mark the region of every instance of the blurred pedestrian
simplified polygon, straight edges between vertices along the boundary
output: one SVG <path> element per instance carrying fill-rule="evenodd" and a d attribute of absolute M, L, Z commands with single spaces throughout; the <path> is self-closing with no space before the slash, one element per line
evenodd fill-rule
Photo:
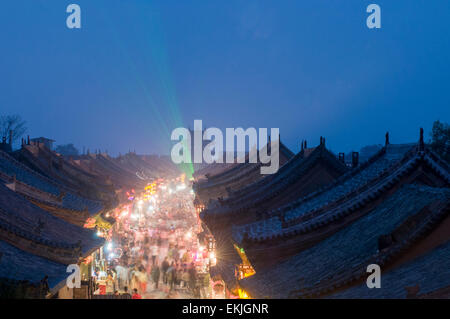
<path fill-rule="evenodd" d="M 160 270 L 158 265 L 154 265 L 151 272 L 151 276 L 153 281 L 155 285 L 155 289 L 158 289 L 158 287 L 160 276 Z"/>
<path fill-rule="evenodd" d="M 163 280 L 164 284 L 167 284 L 167 271 L 169 267 L 170 266 L 168 261 L 167 258 L 168 257 L 165 257 L 162 263 L 161 268 L 163 275 Z"/>
<path fill-rule="evenodd" d="M 155 244 L 151 246 L 152 261 L 152 265 L 154 266 L 156 262 L 157 257 L 159 253 L 159 247 Z"/>
<path fill-rule="evenodd" d="M 132 299 L 142 299 L 142 296 L 139 294 L 137 289 L 135 288 L 133 291 Z"/>
<path fill-rule="evenodd" d="M 128 291 L 128 287 L 126 286 L 124 286 L 124 293 L 122 293 L 123 298 L 126 299 L 131 299 L 132 297 Z"/>

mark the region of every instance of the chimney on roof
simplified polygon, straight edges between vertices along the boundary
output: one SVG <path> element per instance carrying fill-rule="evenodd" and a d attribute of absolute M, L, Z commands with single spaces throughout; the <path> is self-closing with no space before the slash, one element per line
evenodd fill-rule
<path fill-rule="evenodd" d="M 304 142 L 302 139 L 301 146 L 301 151 L 305 150 L 304 149 Z"/>
<path fill-rule="evenodd" d="M 386 132 L 385 137 L 385 146 L 389 145 L 390 144 L 389 139 L 389 132 Z"/>
<path fill-rule="evenodd" d="M 320 147 L 323 143 L 323 138 L 324 137 L 320 136 Z"/>
<path fill-rule="evenodd" d="M 352 152 L 352 167 L 354 167 L 358 166 L 359 162 L 359 152 Z"/>
<path fill-rule="evenodd" d="M 340 154 L 339 152 L 339 161 L 343 163 L 344 165 L 345 163 L 345 153 L 341 152 Z"/>
<path fill-rule="evenodd" d="M 12 147 L 13 135 L 13 130 L 10 130 L 9 133 L 9 145 L 11 145 Z"/>
<path fill-rule="evenodd" d="M 27 145 L 30 145 L 30 137 L 31 136 L 27 135 Z"/>
<path fill-rule="evenodd" d="M 308 141 L 304 140 L 304 149 L 307 149 L 307 142 Z"/>
<path fill-rule="evenodd" d="M 420 136 L 419 145 L 420 151 L 423 151 L 424 149 L 424 132 L 423 128 L 420 128 Z"/>

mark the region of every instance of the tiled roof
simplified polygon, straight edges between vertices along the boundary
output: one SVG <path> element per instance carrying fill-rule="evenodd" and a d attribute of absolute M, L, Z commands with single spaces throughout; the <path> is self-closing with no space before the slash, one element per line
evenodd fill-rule
<path fill-rule="evenodd" d="M 12 155 L 21 162 L 33 169 L 47 176 L 56 182 L 75 189 L 84 188 L 86 179 L 89 183 L 89 187 L 97 187 L 101 188 L 105 186 L 103 180 L 99 177 L 83 170 L 71 161 L 72 156 L 66 157 L 52 151 L 45 147 L 37 147 L 33 145 L 26 145 Z M 59 164 L 49 169 L 49 164 L 50 162 Z"/>
<path fill-rule="evenodd" d="M 21 250 L 5 242 L 0 240 L 0 251 L 1 255 L 0 262 L 0 278 L 4 278 L 16 280 L 26 280 L 32 283 L 39 283 L 47 274 L 50 288 L 54 287 L 67 278 L 68 274 L 66 270 L 67 265 L 60 264 L 38 256 L 36 256 Z"/>
<path fill-rule="evenodd" d="M 105 172 L 117 181 L 119 181 L 122 183 L 131 182 L 133 185 L 138 179 L 135 174 L 136 172 L 131 170 L 125 165 L 120 165 L 120 160 L 115 161 L 108 157 L 101 155 L 95 157 L 95 159 L 91 159 L 96 166 L 101 172 Z"/>
<path fill-rule="evenodd" d="M 31 186 L 51 194 L 55 195 L 59 195 L 60 191 L 58 186 L 45 177 L 30 169 L 13 158 L 4 152 L 0 151 L 0 170 L 6 174 L 10 176 L 16 176 L 16 179 L 21 181 Z"/>
<path fill-rule="evenodd" d="M 220 174 L 225 174 L 218 177 L 214 177 L 216 176 L 211 177 L 205 181 L 199 182 L 194 185 L 194 189 L 201 189 L 210 188 L 214 187 L 228 184 L 254 173 L 260 174 L 259 170 L 260 168 L 260 163 L 241 163 Z"/>
<path fill-rule="evenodd" d="M 368 289 L 365 284 L 350 288 L 346 290 L 330 295 L 326 298 L 404 298 L 406 295 L 405 287 L 410 287 L 419 286 L 419 295 L 427 294 L 445 287 L 450 286 L 450 241 L 432 250 L 432 251 L 386 273 L 382 273 L 381 280 L 381 289 Z"/>
<path fill-rule="evenodd" d="M 115 159 L 115 162 L 130 169 L 133 169 L 134 173 L 139 172 L 147 178 L 152 178 L 156 177 L 158 168 L 154 165 L 145 161 L 139 156 L 133 153 L 130 153 L 120 158 Z"/>
<path fill-rule="evenodd" d="M 411 151 L 416 148 L 412 144 L 400 145 L 389 145 L 371 158 L 369 161 L 363 164 L 358 168 L 347 173 L 337 179 L 335 183 L 305 197 L 284 206 L 272 212 L 273 217 L 245 225 L 233 227 L 233 237 L 236 241 L 241 242 L 245 232 L 250 239 L 258 239 L 270 238 L 278 234 L 290 232 L 302 225 L 306 227 L 306 223 L 295 225 L 292 227 L 283 228 L 279 215 L 283 213 L 285 222 L 293 221 L 307 214 L 310 214 L 352 193 L 376 179 L 380 176 L 387 170 L 400 162 L 408 151 Z M 320 219 L 326 215 L 320 215 Z M 307 221 L 310 223 L 315 219 Z"/>
<path fill-rule="evenodd" d="M 221 173 L 232 168 L 233 167 L 237 165 L 236 163 L 211 163 L 200 169 L 195 171 L 192 176 L 196 179 L 204 179 L 207 173 L 209 176 L 213 176 Z"/>
<path fill-rule="evenodd" d="M 2 184 L 0 184 L 0 227 L 5 228 L 33 241 L 42 243 L 49 246 L 71 248 L 75 247 L 80 240 L 83 255 L 93 249 L 102 245 L 104 240 L 97 237 L 95 233 L 91 230 L 71 224 L 52 215 L 48 212 L 34 205 L 18 194 L 10 190 Z"/>
<path fill-rule="evenodd" d="M 16 176 L 16 179 L 39 190 L 52 194 L 56 196 L 60 195 L 62 191 L 66 192 L 61 205 L 65 208 L 80 211 L 87 209 L 91 214 L 95 214 L 102 210 L 103 206 L 101 202 L 88 199 L 76 195 L 74 191 L 67 188 L 32 170 L 19 162 L 4 152 L 0 151 L 0 171 L 10 176 Z"/>
<path fill-rule="evenodd" d="M 404 155 L 407 151 L 411 150 L 411 146 L 399 145 L 401 146 L 393 145 L 388 145 L 386 148 L 386 152 L 379 158 L 356 174 L 348 176 L 349 178 L 317 196 L 290 211 L 285 214 L 285 220 L 288 221 L 297 217 L 320 206 L 324 206 L 331 202 L 332 202 L 360 187 L 379 176 L 382 172 L 402 159 Z"/>
<path fill-rule="evenodd" d="M 217 174 L 210 177 L 205 181 L 198 182 L 194 186 L 194 188 L 199 189 L 209 188 L 226 184 L 231 183 L 235 181 L 245 177 L 249 174 L 253 174 L 255 173 L 260 174 L 260 170 L 261 162 L 255 163 L 248 163 L 248 154 L 244 163 L 240 163 L 222 172 Z M 287 160 L 291 159 L 295 154 L 287 148 L 284 144 L 280 142 L 279 153 Z M 280 163 L 281 165 L 281 158 Z"/>
<path fill-rule="evenodd" d="M 407 218 L 416 214 L 423 208 L 437 201 L 450 202 L 450 188 L 435 188 L 413 185 L 405 185 L 393 195 L 367 214 L 340 231 L 312 247 L 269 269 L 257 271 L 255 275 L 240 282 L 252 297 L 262 297 L 269 296 L 273 298 L 285 298 L 290 296 L 290 292 L 294 290 L 312 290 L 316 287 L 325 286 L 331 281 L 342 276 L 352 269 L 364 269 L 370 261 L 378 252 L 378 238 L 382 235 L 389 234 L 402 224 Z"/>
<path fill-rule="evenodd" d="M 289 191 L 291 186 L 297 182 L 305 174 L 309 172 L 312 167 L 316 164 L 319 159 L 325 159 L 329 165 L 334 167 L 338 171 L 343 173 L 347 170 L 345 166 L 338 161 L 339 160 L 322 145 L 313 149 L 309 156 L 305 157 L 304 152 L 300 152 L 284 165 L 279 170 L 276 174 L 270 175 L 247 186 L 236 191 L 219 206 L 207 211 L 210 213 L 224 213 L 236 211 L 238 209 L 244 209 L 251 206 L 256 206 L 260 203 L 264 203 L 271 198 L 279 194 L 284 194 Z"/>
<path fill-rule="evenodd" d="M 85 209 L 86 207 L 89 212 L 89 213 L 94 215 L 99 212 L 103 209 L 103 204 L 100 202 L 95 201 L 84 198 L 71 193 L 67 193 L 63 198 L 62 202 L 62 206 L 69 209 L 81 211 Z"/>

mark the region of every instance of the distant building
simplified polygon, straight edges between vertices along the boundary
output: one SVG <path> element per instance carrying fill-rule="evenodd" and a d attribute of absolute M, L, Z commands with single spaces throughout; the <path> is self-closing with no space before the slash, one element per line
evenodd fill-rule
<path fill-rule="evenodd" d="M 34 144 L 42 144 L 47 148 L 50 150 L 54 149 L 53 148 L 53 143 L 56 141 L 54 140 L 43 137 L 38 137 L 40 138 L 35 138 L 31 139 L 31 142 Z"/>

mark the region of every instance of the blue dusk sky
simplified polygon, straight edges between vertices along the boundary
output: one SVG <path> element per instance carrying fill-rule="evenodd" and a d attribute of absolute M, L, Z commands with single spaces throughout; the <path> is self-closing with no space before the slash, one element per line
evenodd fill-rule
<path fill-rule="evenodd" d="M 32 137 L 43 136 L 55 139 L 57 144 L 73 143 L 79 148 L 101 149 L 113 154 L 135 149 L 138 153 L 170 153 L 170 132 L 177 127 L 193 127 L 193 119 L 202 119 L 205 127 L 279 127 L 282 141 L 298 152 L 300 140 L 307 139 L 309 145 L 318 144 L 321 135 L 326 137 L 327 144 L 334 152 L 356 150 L 365 145 L 383 143 L 385 131 L 390 131 L 392 143 L 411 142 L 418 140 L 420 127 L 424 128 L 428 139 L 433 120 L 450 121 L 450 1 L 336 0 L 283 0 L 279 1 L 231 0 L 160 0 L 5 0 L 0 3 L 0 114 L 20 114 L 27 122 L 28 132 Z M 66 7 L 73 2 L 81 6 L 82 29 L 68 29 Z M 368 29 L 366 8 L 372 2 L 381 6 L 382 29 Z"/>

